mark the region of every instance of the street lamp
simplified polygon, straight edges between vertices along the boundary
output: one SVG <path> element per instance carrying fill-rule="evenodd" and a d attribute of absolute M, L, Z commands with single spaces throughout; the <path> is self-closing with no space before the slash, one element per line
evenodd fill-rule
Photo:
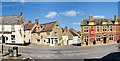
<path fill-rule="evenodd" d="M 2 34 L 2 56 L 3 54 L 3 44 L 4 38 L 3 40 L 4 36 Z"/>

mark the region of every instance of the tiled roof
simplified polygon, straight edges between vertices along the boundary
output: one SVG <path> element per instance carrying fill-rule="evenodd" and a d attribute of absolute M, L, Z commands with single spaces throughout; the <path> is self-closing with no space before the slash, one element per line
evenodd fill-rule
<path fill-rule="evenodd" d="M 73 36 L 79 36 L 76 30 L 72 28 L 71 27 L 70 31 Z"/>
<path fill-rule="evenodd" d="M 113 24 L 114 19 L 113 21 L 113 19 L 109 19 L 105 18 L 107 19 L 99 18 L 101 19 L 98 18 L 96 19 L 94 19 L 95 26 L 96 25 L 101 25 L 103 21 L 104 22 L 107 22 L 107 24 Z M 90 21 L 88 20 L 90 19 L 83 19 L 83 21 L 81 21 L 81 25 L 88 25 Z"/>
<path fill-rule="evenodd" d="M 13 25 L 14 24 L 15 25 L 22 24 L 22 19 L 24 19 L 19 16 L 0 16 L 0 24 L 9 25 Z"/>
<path fill-rule="evenodd" d="M 48 32 L 52 31 L 53 27 L 56 22 L 56 21 L 52 22 L 46 23 L 40 25 L 42 29 L 41 32 Z"/>
<path fill-rule="evenodd" d="M 35 24 L 35 23 L 31 24 L 28 25 L 27 23 L 25 26 L 25 30 L 31 30 Z"/>

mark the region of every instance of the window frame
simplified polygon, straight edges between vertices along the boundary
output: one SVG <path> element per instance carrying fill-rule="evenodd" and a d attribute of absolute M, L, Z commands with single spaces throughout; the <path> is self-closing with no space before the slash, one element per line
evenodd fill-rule
<path fill-rule="evenodd" d="M 15 35 L 11 35 L 11 40 L 15 40 Z M 14 36 L 14 37 L 13 36 Z M 12 38 L 13 37 L 13 38 Z"/>
<path fill-rule="evenodd" d="M 84 35 L 84 41 L 88 41 L 89 37 L 87 34 L 85 37 Z"/>
<path fill-rule="evenodd" d="M 109 35 L 109 40 L 113 40 L 113 35 Z"/>
<path fill-rule="evenodd" d="M 103 32 L 106 32 L 107 30 L 107 26 L 103 26 Z"/>
<path fill-rule="evenodd" d="M 88 32 L 88 27 L 84 27 L 84 32 Z"/>
<path fill-rule="evenodd" d="M 113 31 L 112 26 L 109 26 L 109 29 L 111 33 Z"/>
<path fill-rule="evenodd" d="M 101 39 L 100 35 L 97 35 L 96 37 L 96 41 L 100 41 L 101 40 L 100 37 Z"/>
<path fill-rule="evenodd" d="M 99 32 L 100 32 L 100 28 L 101 27 L 97 26 L 96 31 Z"/>

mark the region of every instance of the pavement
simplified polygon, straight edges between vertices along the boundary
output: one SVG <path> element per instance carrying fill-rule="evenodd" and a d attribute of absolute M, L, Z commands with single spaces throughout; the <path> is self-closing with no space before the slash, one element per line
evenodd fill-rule
<path fill-rule="evenodd" d="M 100 59 L 110 54 L 110 53 L 117 52 L 118 52 L 118 44 L 107 44 L 109 45 L 104 45 L 90 46 L 82 46 L 84 47 L 76 46 L 47 46 L 35 45 L 23 46 L 19 46 L 19 53 L 23 55 L 24 56 L 28 56 L 32 59 L 92 59 L 90 58 Z M 8 46 L 4 45 L 4 52 L 8 50 L 7 49 L 10 47 L 7 45 Z"/>

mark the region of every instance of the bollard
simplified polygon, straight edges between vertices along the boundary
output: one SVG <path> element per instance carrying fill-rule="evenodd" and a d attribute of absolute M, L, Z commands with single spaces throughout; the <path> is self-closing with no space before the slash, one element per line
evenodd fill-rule
<path fill-rule="evenodd" d="M 9 55 L 9 57 L 13 57 L 13 50 L 12 49 L 8 49 Z"/>
<path fill-rule="evenodd" d="M 13 47 L 13 56 L 16 57 L 18 56 L 18 47 Z"/>

